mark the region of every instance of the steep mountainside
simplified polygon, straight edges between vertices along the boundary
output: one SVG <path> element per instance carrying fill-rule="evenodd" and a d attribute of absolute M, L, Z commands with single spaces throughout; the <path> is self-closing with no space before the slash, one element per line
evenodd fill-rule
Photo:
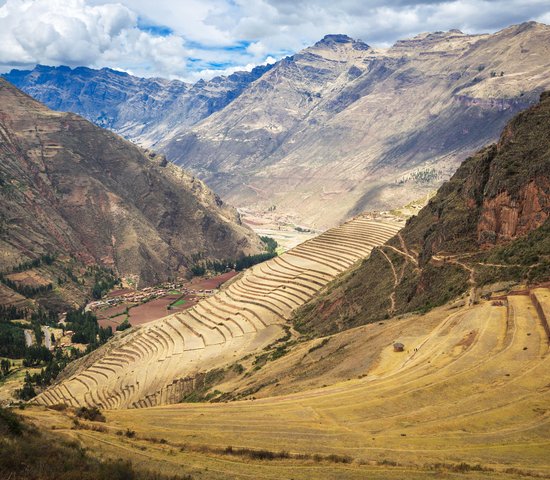
<path fill-rule="evenodd" d="M 500 281 L 542 282 L 550 279 L 550 92 L 542 93 L 540 103 L 515 117 L 505 128 L 498 143 L 483 149 L 463 163 L 453 177 L 440 188 L 437 194 L 419 214 L 408 221 L 406 227 L 382 247 L 374 250 L 370 258 L 300 311 L 294 321 L 300 330 L 321 333 L 333 332 L 415 310 L 423 311 L 444 303 L 470 290 L 468 303 L 477 301 L 480 287 Z"/>
<path fill-rule="evenodd" d="M 389 208 L 404 204 L 432 190 L 451 175 L 465 157 L 496 137 L 511 116 L 536 101 L 542 90 L 550 86 L 550 26 L 532 22 L 508 28 L 492 35 L 466 35 L 456 30 L 426 34 L 398 42 L 389 50 L 377 50 L 343 35 L 330 35 L 310 48 L 279 62 L 226 107 L 212 115 L 190 130 L 184 128 L 180 133 L 160 146 L 168 158 L 196 172 L 223 197 L 238 206 L 276 207 L 286 212 L 295 212 L 306 222 L 320 227 L 332 224 L 366 209 Z"/>
<path fill-rule="evenodd" d="M 172 81 L 157 78 L 145 79 L 107 68 L 97 70 L 81 67 L 73 69 L 64 66 L 52 67 L 38 65 L 31 71 L 14 70 L 2 76 L 16 86 L 52 109 L 76 113 L 101 126 L 112 130 L 130 139 L 138 140 L 143 144 L 148 146 L 169 134 L 173 129 L 191 126 L 209 115 L 225 106 L 239 95 L 248 85 L 268 70 L 270 66 L 258 67 L 249 72 L 238 72 L 227 77 L 217 77 L 208 82 L 200 81 L 193 85 L 176 80 Z"/>
<path fill-rule="evenodd" d="M 452 175 L 462 160 L 483 146 L 496 139 L 507 121 L 515 114 L 536 102 L 541 92 L 550 87 L 550 26 L 530 21 L 490 35 L 467 35 L 457 30 L 421 34 L 411 39 L 398 41 L 389 49 L 376 49 L 344 35 L 328 35 L 314 45 L 275 64 L 193 85 L 159 79 L 142 79 L 108 69 L 99 70 L 39 67 L 32 71 L 13 71 L 4 77 L 54 109 L 70 110 L 137 142 L 167 154 L 167 158 L 197 174 L 228 202 L 237 206 L 276 210 L 297 217 L 299 222 L 320 228 L 334 225 L 364 210 L 396 208 L 431 192 Z"/>
<path fill-rule="evenodd" d="M 227 206 L 200 181 L 167 161 L 163 156 L 147 153 L 112 133 L 95 126 L 77 115 L 54 112 L 27 96 L 0 78 L 0 251 L 2 255 L 2 273 L 7 274 L 20 265 L 45 255 L 71 257 L 84 265 L 111 268 L 118 275 L 137 278 L 142 285 L 185 273 L 198 256 L 221 259 L 237 257 L 260 250 L 260 242 L 254 233 L 242 224 L 235 210 Z M 55 278 L 47 281 L 55 286 L 61 282 Z"/>

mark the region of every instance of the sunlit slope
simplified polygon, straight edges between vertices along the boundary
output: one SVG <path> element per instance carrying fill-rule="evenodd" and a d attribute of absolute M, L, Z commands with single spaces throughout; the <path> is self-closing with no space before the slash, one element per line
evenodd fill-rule
<path fill-rule="evenodd" d="M 379 361 L 364 378 L 341 383 L 326 388 L 280 397 L 223 404 L 183 404 L 139 411 L 115 411 L 108 413 L 108 420 L 121 428 L 130 427 L 140 435 L 164 438 L 173 442 L 285 450 L 297 453 L 346 454 L 357 460 L 389 461 L 422 466 L 439 462 L 465 462 L 498 469 L 515 468 L 550 473 L 550 359 L 547 335 L 543 327 L 544 317 L 537 312 L 531 296 L 508 296 L 508 306 L 493 305 L 489 302 L 466 309 L 447 311 L 436 328 L 426 329 L 425 334 L 407 339 L 404 353 L 394 353 L 391 343 L 381 351 Z M 548 289 L 537 289 L 533 292 L 540 298 L 548 298 Z M 544 303 L 546 318 L 550 315 L 548 303 Z"/>
<path fill-rule="evenodd" d="M 280 256 L 246 271 L 243 276 L 215 296 L 204 300 L 193 308 L 148 324 L 94 354 L 95 361 L 88 360 L 78 372 L 37 397 L 36 402 L 43 404 L 95 405 L 108 409 L 146 407 L 179 402 L 183 396 L 196 388 L 203 379 L 202 374 L 212 369 L 230 364 L 246 354 L 262 348 L 279 337 L 285 324 L 295 309 L 302 305 L 331 280 L 369 254 L 373 247 L 382 244 L 397 232 L 399 226 L 358 217 L 341 226 L 328 231 Z"/>

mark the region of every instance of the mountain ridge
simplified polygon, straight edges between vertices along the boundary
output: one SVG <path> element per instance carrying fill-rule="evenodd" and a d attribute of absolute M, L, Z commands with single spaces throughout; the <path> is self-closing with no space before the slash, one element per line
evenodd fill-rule
<path fill-rule="evenodd" d="M 221 108 L 238 96 L 245 86 L 270 68 L 270 65 L 256 67 L 250 72 L 242 71 L 223 77 L 218 76 L 207 82 L 201 81 L 192 84 L 177 80 L 169 80 L 157 77 L 145 78 L 137 77 L 125 72 L 105 67 L 99 70 L 86 67 L 71 68 L 67 66 L 52 67 L 38 64 L 33 70 L 13 70 L 1 76 L 16 86 L 54 110 L 71 112 L 79 114 L 101 127 L 110 129 L 126 138 L 134 140 L 139 139 L 141 144 L 151 146 L 157 138 L 160 130 L 169 130 L 176 126 L 191 125 Z"/>
<path fill-rule="evenodd" d="M 485 293 L 506 288 L 506 282 L 540 283 L 550 280 L 550 145 L 547 134 L 550 128 L 550 91 L 541 95 L 539 103 L 514 117 L 504 129 L 498 142 L 486 147 L 464 161 L 452 178 L 441 186 L 438 192 L 416 216 L 410 218 L 403 229 L 383 246 L 374 250 L 369 259 L 329 287 L 316 299 L 297 312 L 294 323 L 300 330 L 326 334 L 412 312 L 425 311 L 463 296 L 462 302 L 472 306 Z"/>
<path fill-rule="evenodd" d="M 493 34 L 466 34 L 455 29 L 445 32 L 422 33 L 411 38 L 397 41 L 389 48 L 377 48 L 344 35 L 330 34 L 309 47 L 260 70 L 196 84 L 175 95 L 167 109 L 161 108 L 170 98 L 160 98 L 157 107 L 137 99 L 138 108 L 120 114 L 128 120 L 110 127 L 144 145 L 153 145 L 170 160 L 192 171 L 232 204 L 262 211 L 274 208 L 294 217 L 298 223 L 322 229 L 336 224 L 365 210 L 390 210 L 426 195 L 451 176 L 463 159 L 497 137 L 507 120 L 516 113 L 536 102 L 541 92 L 550 86 L 547 74 L 550 45 L 550 27 L 535 21 L 508 27 Z M 27 86 L 20 83 L 27 90 L 35 88 L 38 96 L 42 87 L 35 85 L 29 72 Z M 142 123 L 131 116 L 150 108 Z M 69 77 L 64 91 L 72 89 Z"/>
<path fill-rule="evenodd" d="M 146 152 L 111 132 L 101 129 L 79 116 L 50 110 L 0 78 L 0 132 L 1 138 L 0 193 L 3 201 L 0 207 L 1 231 L 0 243 L 3 254 L 3 272 L 44 255 L 71 256 L 82 266 L 99 266 L 112 270 L 120 276 L 137 279 L 136 283 L 150 284 L 187 274 L 197 258 L 229 259 L 260 251 L 262 247 L 256 235 L 242 224 L 238 212 L 225 204 L 199 180 L 167 161 L 164 156 Z M 56 285 L 62 282 L 54 277 L 49 282 Z"/>
<path fill-rule="evenodd" d="M 280 62 L 250 86 L 236 100 L 191 128 L 161 142 L 160 146 L 170 159 L 194 171 L 224 197 L 238 206 L 272 207 L 296 214 L 304 223 L 320 227 L 330 225 L 368 209 L 391 209 L 427 194 L 450 176 L 467 155 L 496 138 L 508 118 L 536 101 L 541 91 L 550 86 L 547 75 L 550 27 L 532 23 L 508 28 L 491 35 L 466 35 L 455 31 L 441 34 L 426 34 L 398 42 L 388 49 L 354 50 L 349 42 L 335 44 L 338 52 L 322 43 L 304 50 Z"/>

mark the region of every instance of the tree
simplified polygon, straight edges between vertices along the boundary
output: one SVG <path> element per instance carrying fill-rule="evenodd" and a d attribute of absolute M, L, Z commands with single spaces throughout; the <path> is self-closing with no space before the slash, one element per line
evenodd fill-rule
<path fill-rule="evenodd" d="M 29 367 L 35 366 L 40 364 L 49 362 L 53 358 L 52 354 L 45 346 L 34 345 L 27 348 L 24 361 L 23 362 L 24 366 Z"/>
<path fill-rule="evenodd" d="M 16 391 L 16 394 L 18 398 L 25 401 L 29 400 L 37 395 L 31 383 L 26 381 L 23 386 L 23 388 Z"/>
<path fill-rule="evenodd" d="M 2 359 L 0 363 L 0 370 L 4 376 L 8 374 L 10 370 L 11 365 L 10 361 L 6 359 Z"/>
<path fill-rule="evenodd" d="M 131 328 L 131 324 L 129 322 L 127 318 L 121 323 L 121 324 L 116 327 L 116 330 L 119 331 L 123 331 L 127 329 Z"/>

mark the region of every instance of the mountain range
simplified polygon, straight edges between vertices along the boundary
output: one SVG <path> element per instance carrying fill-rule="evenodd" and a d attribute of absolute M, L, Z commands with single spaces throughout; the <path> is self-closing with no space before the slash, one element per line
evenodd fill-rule
<path fill-rule="evenodd" d="M 399 41 L 389 48 L 376 48 L 343 35 L 328 35 L 311 47 L 271 65 L 193 85 L 157 79 L 141 79 L 107 69 L 99 70 L 38 67 L 31 71 L 13 71 L 4 77 L 53 108 L 74 111 L 135 141 L 165 153 L 169 160 L 186 168 L 206 181 L 222 198 L 239 207 L 278 210 L 295 216 L 296 221 L 321 228 L 331 226 L 366 209 L 392 209 L 432 191 L 452 175 L 462 160 L 488 142 L 495 140 L 507 121 L 519 111 L 536 102 L 541 92 L 550 86 L 549 68 L 550 48 L 550 26 L 529 21 L 491 34 L 468 35 L 457 30 L 420 34 L 413 38 Z"/>

